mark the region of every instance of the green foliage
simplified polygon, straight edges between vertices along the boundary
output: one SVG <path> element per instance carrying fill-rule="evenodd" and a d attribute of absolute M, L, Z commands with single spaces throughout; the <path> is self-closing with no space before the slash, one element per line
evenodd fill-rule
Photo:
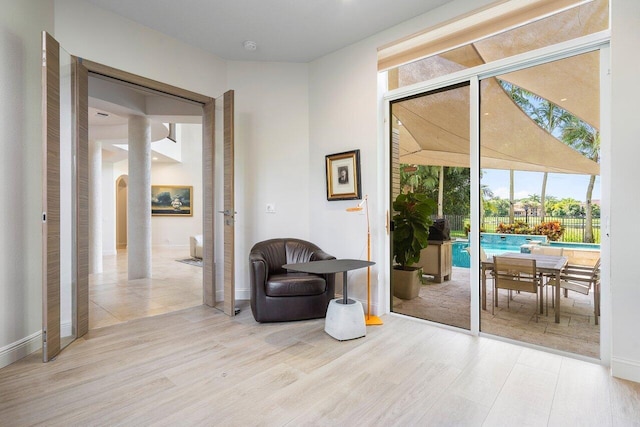
<path fill-rule="evenodd" d="M 496 233 L 511 234 L 546 235 L 549 240 L 553 241 L 557 241 L 562 237 L 564 230 L 560 222 L 556 221 L 543 222 L 532 227 L 523 221 L 516 221 L 512 224 L 507 224 L 501 223 L 496 227 Z"/>
<path fill-rule="evenodd" d="M 508 199 L 502 199 L 498 197 L 489 201 L 492 207 L 492 211 L 496 212 L 488 215 L 503 216 L 509 216 L 509 210 L 510 204 Z"/>
<path fill-rule="evenodd" d="M 585 214 L 584 208 L 580 202 L 572 198 L 563 198 L 565 199 L 549 201 L 546 205 L 546 210 L 549 215 L 554 216 L 581 216 Z"/>
<path fill-rule="evenodd" d="M 511 234 L 533 234 L 533 229 L 527 224 L 523 221 L 515 221 L 514 223 L 508 224 L 500 223 L 496 229 L 496 233 Z"/>
<path fill-rule="evenodd" d="M 561 224 L 557 221 L 550 221 L 548 222 L 543 222 L 535 226 L 532 234 L 541 235 L 546 235 L 549 240 L 554 241 L 559 241 L 565 231 Z"/>
<path fill-rule="evenodd" d="M 433 222 L 430 217 L 436 210 L 436 203 L 423 194 L 415 193 L 409 193 L 407 194 L 400 194 L 393 203 L 393 209 L 395 213 L 392 218 L 394 222 L 393 243 L 394 260 L 401 268 L 405 269 L 409 266 L 418 262 L 420 258 L 420 251 L 428 245 L 429 227 Z"/>
<path fill-rule="evenodd" d="M 470 169 L 458 167 L 444 167 L 443 192 L 443 212 L 450 215 L 468 215 L 470 208 Z M 412 165 L 401 164 L 400 167 L 400 186 L 404 191 L 425 194 L 429 199 L 438 200 L 440 166 Z M 414 166 L 417 170 L 408 172 L 404 170 L 408 166 Z"/>

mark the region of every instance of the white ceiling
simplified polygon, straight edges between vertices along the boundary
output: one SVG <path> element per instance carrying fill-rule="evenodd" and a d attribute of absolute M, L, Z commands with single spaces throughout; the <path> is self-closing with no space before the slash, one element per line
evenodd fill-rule
<path fill-rule="evenodd" d="M 179 0 L 86 0 L 86 1 L 228 60 L 243 60 L 293 62 L 309 62 L 409 19 L 427 12 L 453 0 Z M 243 44 L 247 39 L 257 43 L 257 50 L 252 52 L 244 49 Z"/>

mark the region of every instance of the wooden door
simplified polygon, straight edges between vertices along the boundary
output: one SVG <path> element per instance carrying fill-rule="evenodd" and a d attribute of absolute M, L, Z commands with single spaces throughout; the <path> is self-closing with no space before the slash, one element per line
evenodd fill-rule
<path fill-rule="evenodd" d="M 88 104 L 88 74 L 77 58 L 65 52 L 54 38 L 43 31 L 42 47 L 43 130 L 43 193 L 42 201 L 43 241 L 42 249 L 43 271 L 43 360 L 47 362 L 57 355 L 62 348 L 87 332 L 88 328 Z"/>
<path fill-rule="evenodd" d="M 230 90 L 223 95 L 223 111 L 224 133 L 223 142 L 224 146 L 223 150 L 224 176 L 224 207 L 223 214 L 225 215 L 224 228 L 224 313 L 230 316 L 235 316 L 235 279 L 234 270 L 235 264 L 234 257 L 235 243 L 234 245 L 235 226 L 234 179 L 234 91 Z"/>

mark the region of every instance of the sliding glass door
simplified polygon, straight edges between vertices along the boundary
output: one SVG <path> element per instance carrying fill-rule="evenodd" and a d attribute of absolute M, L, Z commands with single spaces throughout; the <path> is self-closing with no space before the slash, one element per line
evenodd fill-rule
<path fill-rule="evenodd" d="M 457 238 L 464 239 L 469 228 L 470 200 L 470 165 L 469 161 L 470 133 L 470 88 L 468 82 L 393 101 L 390 107 L 392 169 L 393 241 L 394 266 L 392 272 L 392 311 L 398 313 L 470 330 L 470 304 L 469 267 L 454 266 L 454 260 L 464 253 L 468 262 L 467 244 L 451 240 Z M 418 270 L 404 262 L 404 248 L 423 244 L 418 233 L 405 232 L 419 225 L 411 222 L 420 208 L 415 204 L 426 199 L 425 209 L 428 209 L 428 237 L 414 265 Z M 399 75 L 398 79 L 410 79 L 414 74 L 410 67 L 405 67 Z"/>
<path fill-rule="evenodd" d="M 389 101 L 390 190 L 393 221 L 392 242 L 391 308 L 393 312 L 461 328 L 595 358 L 600 357 L 600 284 L 599 279 L 600 247 L 600 124 L 601 50 L 596 46 L 590 50 L 536 59 L 534 65 L 514 63 L 497 73 L 486 67 L 469 76 L 469 81 L 440 87 L 426 82 L 424 92 L 414 88 Z M 538 270 L 542 282 L 534 292 L 498 290 L 491 270 L 494 256 L 529 257 L 529 253 L 555 257 L 570 268 L 582 269 L 592 279 L 579 286 L 563 276 L 560 281 L 549 272 Z M 397 273 L 402 267 L 398 251 L 412 236 L 400 228 L 402 202 L 415 193 L 431 200 L 429 244 L 412 263 L 422 272 L 412 274 L 422 280 L 416 285 L 406 285 Z M 408 64 L 393 75 L 398 87 L 420 74 Z M 471 215 L 471 204 L 475 192 L 478 209 Z M 479 307 L 472 309 L 471 302 L 477 296 Z"/>
<path fill-rule="evenodd" d="M 484 190 L 480 220 L 482 252 L 489 256 L 508 256 L 514 253 L 541 253 L 566 257 L 569 265 L 579 267 L 587 274 L 600 260 L 600 131 L 600 51 L 597 50 L 482 79 L 480 85 L 480 120 L 481 186 Z M 569 290 L 556 300 L 554 278 L 543 275 L 543 282 L 538 294 L 494 290 L 494 281 L 489 281 L 487 310 L 481 310 L 481 332 L 596 358 L 600 356 L 599 289 L 596 283 L 561 281 L 561 286 Z M 542 299 L 542 313 L 536 301 Z M 495 292 L 497 297 L 492 308 Z"/>

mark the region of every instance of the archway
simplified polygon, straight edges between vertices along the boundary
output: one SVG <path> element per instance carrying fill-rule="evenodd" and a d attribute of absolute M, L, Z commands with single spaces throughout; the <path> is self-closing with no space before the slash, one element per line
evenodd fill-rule
<path fill-rule="evenodd" d="M 116 250 L 127 249 L 127 205 L 128 183 L 128 175 L 120 175 L 116 181 Z"/>

